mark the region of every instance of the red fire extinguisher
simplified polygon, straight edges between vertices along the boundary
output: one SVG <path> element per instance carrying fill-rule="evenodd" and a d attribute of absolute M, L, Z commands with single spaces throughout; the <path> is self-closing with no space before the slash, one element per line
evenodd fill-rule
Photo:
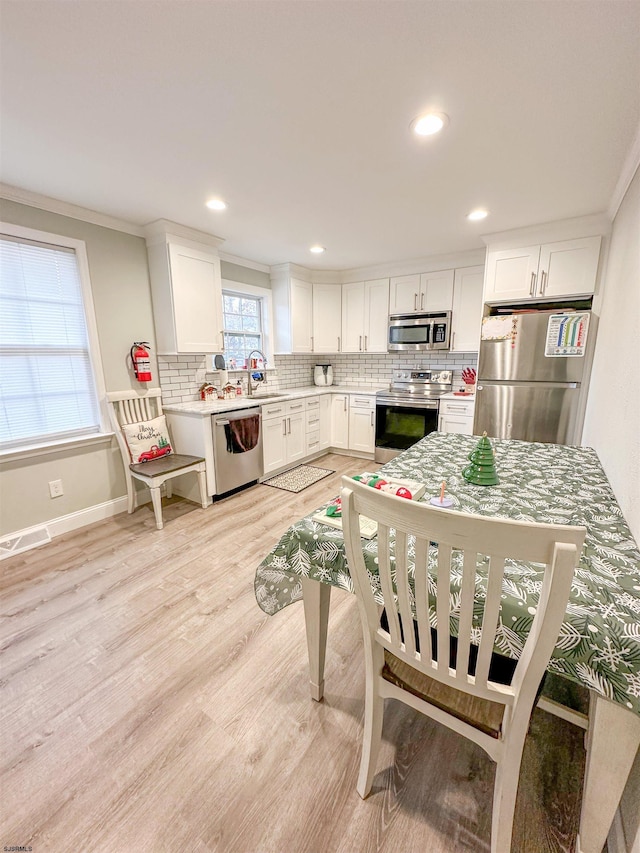
<path fill-rule="evenodd" d="M 146 342 L 134 342 L 130 352 L 133 367 L 136 378 L 139 382 L 148 382 L 152 380 L 150 356 L 149 350 L 150 344 Z"/>

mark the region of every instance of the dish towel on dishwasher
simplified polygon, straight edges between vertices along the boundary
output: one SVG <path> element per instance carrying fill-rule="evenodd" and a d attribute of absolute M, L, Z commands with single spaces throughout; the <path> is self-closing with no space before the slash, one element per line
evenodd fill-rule
<path fill-rule="evenodd" d="M 260 420 L 260 416 L 256 414 L 248 417 L 232 421 L 225 425 L 225 433 L 227 445 L 227 452 L 236 454 L 246 452 L 255 448 L 259 438 Z"/>

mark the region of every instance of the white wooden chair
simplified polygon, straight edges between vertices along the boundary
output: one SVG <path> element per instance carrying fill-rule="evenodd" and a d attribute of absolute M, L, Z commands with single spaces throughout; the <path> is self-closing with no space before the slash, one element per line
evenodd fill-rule
<path fill-rule="evenodd" d="M 190 472 L 195 472 L 198 478 L 202 508 L 207 508 L 207 498 L 205 460 L 201 457 L 173 453 L 167 456 L 141 463 L 132 463 L 130 452 L 121 428 L 123 424 L 133 424 L 154 419 L 162 415 L 161 388 L 152 388 L 141 394 L 135 391 L 115 392 L 107 394 L 111 421 L 123 459 L 128 498 L 128 513 L 133 513 L 136 507 L 136 488 L 133 480 L 138 480 L 146 485 L 150 490 L 157 529 L 163 529 L 161 490 L 164 484 L 167 497 L 172 495 L 171 479 Z"/>
<path fill-rule="evenodd" d="M 366 676 L 365 718 L 362 756 L 357 789 L 364 799 L 371 789 L 381 737 L 385 697 L 399 700 L 479 744 L 497 764 L 494 789 L 491 853 L 509 853 L 521 758 L 537 690 L 555 645 L 566 608 L 572 579 L 587 531 L 583 528 L 495 519 L 446 510 L 386 494 L 344 476 L 341 497 L 347 561 L 358 598 L 364 636 Z M 537 611 L 510 685 L 489 680 L 500 606 L 504 565 L 507 558 L 544 565 L 544 579 Z M 381 628 L 380 609 L 374 597 L 366 570 L 359 529 L 359 514 L 378 521 L 378 566 L 389 630 Z M 470 643 L 478 556 L 490 557 L 479 647 Z M 452 549 L 463 562 L 458 641 L 450 640 L 450 582 Z M 436 608 L 437 628 L 432 634 L 429 618 L 429 588 Z M 430 572 L 429 553 L 437 559 L 437 581 Z M 409 563 L 415 563 L 414 588 L 409 583 Z M 390 529 L 395 529 L 395 544 L 390 539 Z"/>

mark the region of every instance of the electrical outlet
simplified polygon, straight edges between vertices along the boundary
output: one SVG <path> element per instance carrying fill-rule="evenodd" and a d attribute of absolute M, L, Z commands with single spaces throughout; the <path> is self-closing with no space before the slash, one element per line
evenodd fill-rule
<path fill-rule="evenodd" d="M 49 485 L 50 497 L 54 498 L 62 496 L 64 493 L 63 487 L 62 480 L 58 480 L 50 481 L 48 485 Z"/>

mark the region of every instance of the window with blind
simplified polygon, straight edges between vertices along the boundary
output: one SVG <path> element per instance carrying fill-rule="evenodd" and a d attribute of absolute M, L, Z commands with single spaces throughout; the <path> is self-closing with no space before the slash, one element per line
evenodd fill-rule
<path fill-rule="evenodd" d="M 31 446 L 100 433 L 101 421 L 91 357 L 83 286 L 76 248 L 79 241 L 61 239 L 66 245 L 41 242 L 3 233 L 0 237 L 0 449 Z"/>
<path fill-rule="evenodd" d="M 250 352 L 257 349 L 263 350 L 262 309 L 262 299 L 249 294 L 223 290 L 223 317 L 225 354 L 228 367 L 235 367 L 242 368 Z"/>

